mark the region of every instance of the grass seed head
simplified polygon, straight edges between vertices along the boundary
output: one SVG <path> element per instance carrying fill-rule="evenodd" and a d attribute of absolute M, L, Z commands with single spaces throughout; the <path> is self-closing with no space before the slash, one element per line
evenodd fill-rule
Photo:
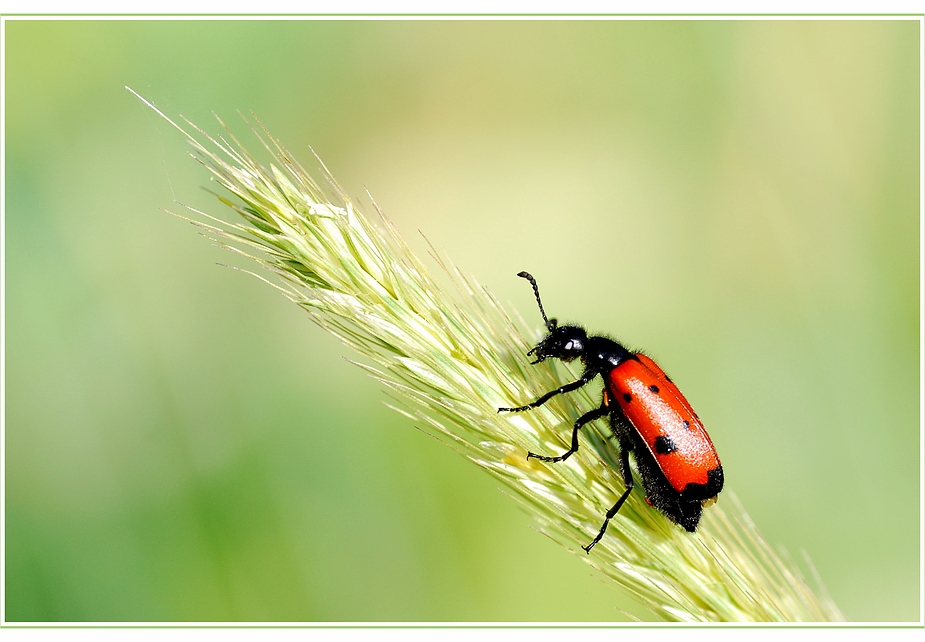
<path fill-rule="evenodd" d="M 360 366 L 390 390 L 391 406 L 502 482 L 542 531 L 647 606 L 657 620 L 693 622 L 742 621 L 837 621 L 843 618 L 829 598 L 812 590 L 790 561 L 776 554 L 762 539 L 730 491 L 723 492 L 719 504 L 706 510 L 697 534 L 689 534 L 646 505 L 641 493 L 633 493 L 589 557 L 581 549 L 598 531 L 604 514 L 624 489 L 618 466 L 618 454 L 607 426 L 586 426 L 582 449 L 565 462 L 554 466 L 526 459 L 527 452 L 557 452 L 566 448 L 565 439 L 581 408 L 595 407 L 597 393 L 585 388 L 528 413 L 498 414 L 497 407 L 519 405 L 578 373 L 550 360 L 532 367 L 524 354 L 535 344 L 541 329 L 525 330 L 508 316 L 491 293 L 434 251 L 432 257 L 445 278 L 439 283 L 379 210 L 375 225 L 360 211 L 319 160 L 318 183 L 258 121 L 251 128 L 270 160 L 266 165 L 252 156 L 219 119 L 223 134 L 214 138 L 188 121 L 179 126 L 148 101 L 137 96 L 186 136 L 193 154 L 227 193 L 217 198 L 236 214 L 228 219 L 193 210 L 189 219 L 219 244 L 256 262 L 270 274 L 260 277 L 308 312 L 313 320 L 363 357 Z"/>

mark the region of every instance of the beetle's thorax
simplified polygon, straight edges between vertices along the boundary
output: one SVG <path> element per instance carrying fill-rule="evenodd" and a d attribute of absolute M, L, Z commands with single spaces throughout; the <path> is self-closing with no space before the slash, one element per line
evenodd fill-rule
<path fill-rule="evenodd" d="M 600 373 L 607 373 L 624 361 L 635 356 L 616 341 L 602 336 L 592 336 L 587 339 L 582 360 L 588 370 Z"/>

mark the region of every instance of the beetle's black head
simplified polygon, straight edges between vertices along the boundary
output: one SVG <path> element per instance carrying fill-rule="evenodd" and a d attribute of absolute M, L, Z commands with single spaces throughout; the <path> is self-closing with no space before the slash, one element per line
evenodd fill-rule
<path fill-rule="evenodd" d="M 542 305 L 537 285 L 535 280 L 528 272 L 521 272 L 517 275 L 529 281 L 533 288 L 538 306 L 549 334 L 544 340 L 527 353 L 527 356 L 534 355 L 538 358 L 533 363 L 538 363 L 548 358 L 555 358 L 567 362 L 579 357 L 584 354 L 587 337 L 584 329 L 579 326 L 569 325 L 558 327 L 556 319 L 548 319 Z"/>
<path fill-rule="evenodd" d="M 556 327 L 555 319 L 551 319 L 547 325 L 550 329 L 550 334 L 527 354 L 536 356 L 534 363 L 538 363 L 548 358 L 554 358 L 567 362 L 583 356 L 585 351 L 587 336 L 585 330 L 579 326 L 568 325 Z"/>

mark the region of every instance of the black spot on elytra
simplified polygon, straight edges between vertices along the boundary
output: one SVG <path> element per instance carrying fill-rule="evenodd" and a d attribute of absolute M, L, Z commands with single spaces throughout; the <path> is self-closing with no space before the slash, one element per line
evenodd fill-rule
<path fill-rule="evenodd" d="M 649 388 L 650 391 L 654 393 L 658 393 L 660 391 L 659 390 L 658 386 L 654 385 L 650 385 Z"/>
<path fill-rule="evenodd" d="M 656 453 L 664 455 L 672 453 L 678 450 L 678 448 L 670 437 L 661 435 L 655 439 L 654 446 Z"/>
<path fill-rule="evenodd" d="M 632 395 L 629 393 L 623 393 L 623 398 L 626 403 L 628 403 L 632 401 Z"/>
<path fill-rule="evenodd" d="M 685 420 L 684 419 L 683 424 L 685 429 L 690 430 L 691 425 L 689 421 Z"/>

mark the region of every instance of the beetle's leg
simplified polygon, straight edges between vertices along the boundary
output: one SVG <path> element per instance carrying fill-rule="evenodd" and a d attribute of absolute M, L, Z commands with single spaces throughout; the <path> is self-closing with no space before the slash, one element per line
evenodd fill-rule
<path fill-rule="evenodd" d="M 582 547 L 587 553 L 601 540 L 611 519 L 615 516 L 626 500 L 634 487 L 634 483 L 629 462 L 629 453 L 631 449 L 631 444 L 628 440 L 620 439 L 621 453 L 620 465 L 621 471 L 625 484 L 625 491 L 610 510 L 606 514 L 605 520 L 602 525 L 598 534 L 589 545 Z"/>
<path fill-rule="evenodd" d="M 527 459 L 534 458 L 547 462 L 554 463 L 565 460 L 578 450 L 579 446 L 578 441 L 578 431 L 584 425 L 596 419 L 606 416 L 610 410 L 603 404 L 602 406 L 583 415 L 577 420 L 573 427 L 571 445 L 570 449 L 560 456 L 552 457 L 539 455 L 528 451 Z"/>
<path fill-rule="evenodd" d="M 595 377 L 597 373 L 591 372 L 585 372 L 579 380 L 564 385 L 539 397 L 536 401 L 520 407 L 506 408 L 498 408 L 498 412 L 519 412 L 538 407 L 545 403 L 554 396 L 573 391 L 587 384 Z"/>

